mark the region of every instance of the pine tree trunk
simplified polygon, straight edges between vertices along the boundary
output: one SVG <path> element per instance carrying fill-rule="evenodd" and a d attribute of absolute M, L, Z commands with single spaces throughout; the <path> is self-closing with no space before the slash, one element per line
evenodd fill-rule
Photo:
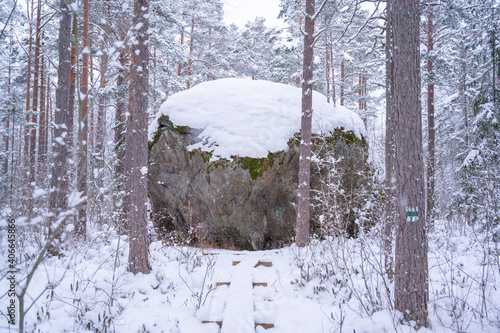
<path fill-rule="evenodd" d="M 335 73 L 333 61 L 333 48 L 331 44 L 330 47 L 330 66 L 331 70 L 332 86 L 332 96 L 333 104 L 336 105 L 336 97 L 335 78 Z M 334 40 L 333 39 L 333 34 L 330 30 L 330 41 Z"/>
<path fill-rule="evenodd" d="M 183 45 L 184 43 L 184 27 L 181 27 L 181 33 L 180 44 Z M 182 73 L 182 65 L 180 61 L 178 64 L 178 76 L 181 77 Z"/>
<path fill-rule="evenodd" d="M 126 125 L 126 119 L 125 117 L 127 106 L 125 99 L 129 95 L 125 93 L 127 85 L 127 74 L 125 69 L 127 66 L 128 58 L 126 53 L 124 50 L 120 50 L 119 61 L 121 66 L 118 72 L 118 76 L 116 81 L 116 85 L 119 91 L 117 104 L 115 110 L 114 137 L 116 160 L 114 168 L 116 188 L 114 192 L 115 214 L 120 221 L 123 221 L 123 187 L 125 179 L 124 174 L 125 135 Z M 121 225 L 119 232 L 121 233 L 125 232 L 127 226 Z"/>
<path fill-rule="evenodd" d="M 328 31 L 324 31 L 325 41 L 325 70 L 326 78 L 325 76 L 326 84 L 326 91 L 327 101 L 329 104 L 330 100 L 330 54 L 328 38 Z M 327 24 L 327 22 L 324 23 Z"/>
<path fill-rule="evenodd" d="M 394 45 L 394 95 L 395 117 L 395 169 L 397 196 L 396 205 L 396 246 L 395 269 L 395 303 L 396 309 L 402 312 L 406 321 L 415 321 L 418 327 L 427 326 L 428 278 L 427 253 L 424 170 L 423 158 L 420 90 L 420 77 L 419 24 L 420 18 L 418 0 L 395 0 L 393 4 L 392 18 Z"/>
<path fill-rule="evenodd" d="M 5 130 L 4 136 L 5 148 L 4 169 L 4 173 L 5 177 L 8 177 L 9 165 L 9 147 L 10 125 L 10 116 L 11 110 L 8 110 L 7 112 Z M 9 49 L 9 56 L 8 54 L 9 60 L 8 68 L 7 85 L 7 95 L 10 99 L 11 90 L 11 86 L 12 78 L 11 80 L 12 70 L 11 58 L 12 52 L 12 38 L 10 38 Z"/>
<path fill-rule="evenodd" d="M 435 124 L 434 115 L 435 111 L 434 104 L 434 86 L 433 79 L 434 62 L 432 52 L 434 48 L 434 41 L 433 37 L 434 29 L 432 6 L 429 6 L 427 45 L 428 50 L 427 69 L 429 77 L 429 82 L 427 86 L 427 102 L 428 124 L 428 148 L 427 183 L 427 220 L 429 225 L 432 226 L 433 222 L 435 179 Z"/>
<path fill-rule="evenodd" d="M 192 75 L 192 69 L 193 59 L 192 61 L 194 46 L 194 37 L 195 21 L 193 17 L 192 19 L 191 32 L 190 36 L 189 51 L 188 68 L 188 72 L 187 89 L 190 89 L 191 85 L 190 82 L 190 78 Z"/>
<path fill-rule="evenodd" d="M 60 0 L 61 15 L 59 31 L 59 54 L 58 83 L 56 93 L 56 107 L 53 121 L 54 127 L 53 147 L 52 151 L 53 155 L 51 186 L 54 190 L 50 192 L 49 203 L 50 210 L 56 215 L 55 222 L 58 214 L 64 211 L 67 207 L 67 199 L 69 192 L 68 161 L 70 154 L 68 142 L 72 139 L 68 134 L 73 125 L 73 120 L 69 111 L 69 93 L 70 87 L 71 65 L 70 38 L 71 40 L 71 12 L 68 4 L 69 0 Z M 54 244 L 55 252 L 58 246 Z"/>
<path fill-rule="evenodd" d="M 29 32 L 28 52 L 27 67 L 26 102 L 26 116 L 25 118 L 26 122 L 24 134 L 24 161 L 27 173 L 30 169 L 29 165 L 28 167 L 30 152 L 30 130 L 29 125 L 31 121 L 30 103 L 31 83 L 31 73 L 32 59 L 31 55 L 33 46 L 33 37 L 32 39 L 33 29 L 30 23 Z M 31 0 L 31 13 L 30 15 L 29 5 L 27 5 L 27 15 L 28 19 L 32 18 L 33 14 L 34 0 Z"/>
<path fill-rule="evenodd" d="M 96 152 L 97 166 L 101 175 L 104 167 L 104 149 L 105 127 L 106 98 L 102 94 L 99 100 L 99 108 L 97 117 L 96 140 Z M 100 93 L 103 94 L 105 90 L 106 86 L 106 77 L 107 59 L 105 55 L 101 56 L 100 73 Z"/>
<path fill-rule="evenodd" d="M 45 58 L 43 54 L 40 60 L 41 64 L 40 75 L 40 80 L 41 84 L 40 89 L 40 114 L 39 125 L 38 148 L 38 164 L 42 171 L 39 174 L 40 179 L 45 179 L 46 174 L 47 170 L 45 166 L 46 160 L 47 149 L 46 144 L 46 133 L 47 129 L 46 124 L 47 120 L 46 111 L 46 85 L 45 72 Z"/>
<path fill-rule="evenodd" d="M 80 154 L 78 170 L 78 189 L 83 198 L 87 196 L 87 179 L 88 157 L 88 88 L 89 66 L 90 43 L 89 40 L 89 0 L 84 0 L 83 6 L 83 41 L 82 64 L 81 86 L 80 88 L 81 104 L 79 122 L 79 129 L 80 133 L 79 138 L 80 150 Z M 78 221 L 75 227 L 75 233 L 85 241 L 86 235 L 87 213 L 87 199 L 79 205 L 78 214 Z"/>
<path fill-rule="evenodd" d="M 394 84 L 392 50 L 392 43 L 391 0 L 387 0 L 386 12 L 386 46 L 385 50 L 386 54 L 386 130 L 385 153 L 385 171 L 386 175 L 385 182 L 385 214 L 384 237 L 384 252 L 385 270 L 391 280 L 392 280 L 394 273 L 392 247 L 395 218 L 393 169 L 394 170 L 394 112 Z"/>
<path fill-rule="evenodd" d="M 314 21 L 312 20 L 315 10 L 315 0 L 306 0 L 306 8 L 304 46 L 303 75 L 302 90 L 302 107 L 301 130 L 301 138 L 298 183 L 299 181 L 298 194 L 298 209 L 296 235 L 296 242 L 297 246 L 302 247 L 306 246 L 309 241 L 310 200 L 310 174 L 311 152 L 312 118 L 313 66 L 313 62 L 314 52 L 313 48 L 314 40 Z"/>
<path fill-rule="evenodd" d="M 119 93 L 118 100 L 115 112 L 115 137 L 114 139 L 117 156 L 117 163 L 115 167 L 115 175 L 123 175 L 123 156 L 124 152 L 123 145 L 124 141 L 126 124 L 125 125 L 126 120 L 125 116 L 127 105 L 125 102 L 125 97 L 128 95 L 124 93 L 125 89 L 125 85 L 127 81 L 127 74 L 125 69 L 127 65 L 127 56 L 124 50 L 120 50 L 120 54 L 119 58 L 120 66 L 116 83 Z"/>
<path fill-rule="evenodd" d="M 40 46 L 41 42 L 40 39 L 41 35 L 40 31 L 41 21 L 41 7 L 42 5 L 41 0 L 38 0 L 37 9 L 36 27 L 35 34 L 35 43 L 34 66 L 33 86 L 32 115 L 32 125 L 30 137 L 30 182 L 33 182 L 35 180 L 36 158 L 36 148 L 37 130 L 36 125 L 38 121 L 37 117 L 38 111 L 38 106 L 40 70 Z"/>
<path fill-rule="evenodd" d="M 129 270 L 135 274 L 139 273 L 148 274 L 150 270 L 148 255 L 148 247 L 146 210 L 147 194 L 147 163 L 148 154 L 147 143 L 148 99 L 148 31 L 149 27 L 148 20 L 148 0 L 134 0 L 134 27 L 141 26 L 138 30 L 134 31 L 137 43 L 132 46 L 133 61 L 132 72 L 133 86 L 132 103 L 132 112 L 128 119 L 126 139 L 127 147 L 125 154 L 125 173 L 127 177 L 127 186 L 126 203 L 124 208 L 129 230 L 130 247 L 129 256 Z"/>
<path fill-rule="evenodd" d="M 345 86 L 344 88 L 345 82 L 345 62 L 343 56 L 342 58 L 341 63 L 341 67 L 340 76 L 341 74 L 340 81 L 340 105 L 344 106 L 344 94 Z"/>
<path fill-rule="evenodd" d="M 74 119 L 76 90 L 76 75 L 77 49 L 76 41 L 78 40 L 77 17 L 75 13 L 73 13 L 72 28 L 72 34 L 73 38 L 71 40 L 71 67 L 70 80 L 69 103 L 68 108 L 69 112 L 69 116 L 72 120 Z M 74 153 L 73 152 L 73 125 L 69 130 L 69 134 L 70 138 L 68 141 L 70 154 Z"/>

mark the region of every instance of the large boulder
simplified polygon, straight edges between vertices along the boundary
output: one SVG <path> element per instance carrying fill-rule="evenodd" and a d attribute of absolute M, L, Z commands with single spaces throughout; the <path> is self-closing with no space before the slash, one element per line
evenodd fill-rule
<path fill-rule="evenodd" d="M 187 106 L 194 97 L 187 96 L 184 100 L 171 101 L 163 105 L 157 118 L 150 129 L 150 161 L 148 175 L 148 193 L 151 204 L 154 224 L 161 235 L 176 231 L 182 235 L 193 237 L 197 241 L 206 241 L 218 246 L 241 249 L 256 250 L 279 247 L 291 242 L 295 232 L 298 179 L 299 146 L 300 140 L 297 133 L 286 139 L 284 149 L 274 151 L 264 144 L 248 151 L 248 145 L 244 147 L 247 156 L 238 156 L 231 146 L 218 145 L 226 136 L 218 134 L 219 141 L 210 142 L 211 138 L 204 134 L 209 126 L 200 122 L 204 112 L 213 112 L 211 108 L 197 110 L 198 119 L 189 122 L 185 114 Z M 352 129 L 330 129 L 316 131 L 314 149 L 317 153 L 316 159 L 334 155 L 343 157 L 336 165 L 342 174 L 341 186 L 344 193 L 352 193 L 360 186 L 359 171 L 366 167 L 366 144 L 361 135 Z M 311 184 L 313 190 L 323 190 L 325 175 L 329 173 L 328 164 L 317 164 L 313 171 Z M 318 218 L 324 215 L 320 204 L 313 209 L 313 227 L 319 223 Z M 269 144 L 276 146 L 276 133 L 267 138 L 260 136 L 254 141 L 275 140 Z M 218 108 L 233 107 L 218 101 Z M 218 131 L 235 132 L 218 125 Z M 183 104 L 182 114 L 177 108 L 177 104 Z M 241 83 L 231 80 L 231 87 Z M 196 101 L 206 108 L 208 104 Z M 260 122 L 259 129 L 267 125 Z M 236 116 L 230 123 L 239 121 Z M 237 99 L 240 108 L 242 99 Z M 267 152 L 264 157 L 262 151 Z"/>

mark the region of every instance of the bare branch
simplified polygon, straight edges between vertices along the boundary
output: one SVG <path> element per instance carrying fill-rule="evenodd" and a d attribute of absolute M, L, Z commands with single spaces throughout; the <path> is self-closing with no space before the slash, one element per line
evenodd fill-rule
<path fill-rule="evenodd" d="M 14 5 L 10 13 L 8 18 L 7 19 L 6 23 L 5 23 L 3 28 L 0 34 L 0 40 L 8 24 L 11 17 L 12 16 L 14 11 L 15 11 L 17 4 L 17 0 L 15 0 Z"/>
<path fill-rule="evenodd" d="M 324 0 L 323 4 L 321 6 L 317 12 L 315 13 L 314 17 L 311 18 L 314 23 L 316 19 L 317 19 L 319 15 L 322 11 L 326 5 L 329 0 Z"/>

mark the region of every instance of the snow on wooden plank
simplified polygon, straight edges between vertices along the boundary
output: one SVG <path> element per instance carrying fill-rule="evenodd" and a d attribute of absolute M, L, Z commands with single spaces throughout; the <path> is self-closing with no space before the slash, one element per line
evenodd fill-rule
<path fill-rule="evenodd" d="M 245 333 L 255 331 L 252 275 L 253 264 L 256 261 L 244 260 L 241 263 L 233 268 L 231 283 L 229 289 L 228 297 L 224 314 L 223 324 L 221 329 L 221 333 L 234 333 L 238 332 Z"/>

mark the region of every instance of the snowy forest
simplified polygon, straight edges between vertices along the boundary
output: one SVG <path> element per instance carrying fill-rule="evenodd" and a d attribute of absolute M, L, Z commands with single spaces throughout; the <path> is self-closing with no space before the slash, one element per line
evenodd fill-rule
<path fill-rule="evenodd" d="M 280 27 L 271 25 L 262 16 L 241 26 L 226 23 L 224 16 L 249 0 L 0 0 L 0 256 L 0 332 L 174 332 L 178 333 L 433 332 L 500 332 L 500 88 L 500 0 L 279 0 Z"/>

